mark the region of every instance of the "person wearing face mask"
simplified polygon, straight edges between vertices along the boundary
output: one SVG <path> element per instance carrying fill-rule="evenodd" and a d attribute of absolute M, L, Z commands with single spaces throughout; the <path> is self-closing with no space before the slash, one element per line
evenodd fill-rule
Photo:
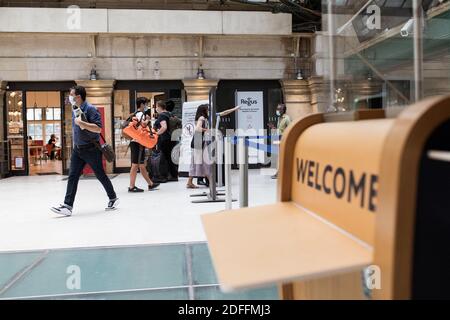
<path fill-rule="evenodd" d="M 64 203 L 58 206 L 51 207 L 51 211 L 55 213 L 67 216 L 71 216 L 74 202 L 80 177 L 86 164 L 90 166 L 94 172 L 96 177 L 102 184 L 107 194 L 109 199 L 106 210 L 112 210 L 116 208 L 119 202 L 111 182 L 104 170 L 102 160 L 102 153 L 97 146 L 100 140 L 100 136 L 102 125 L 100 114 L 96 107 L 90 104 L 86 101 L 86 91 L 84 87 L 80 86 L 71 87 L 69 99 L 73 107 L 72 126 L 73 148 L 70 163 L 69 175 Z"/>
<path fill-rule="evenodd" d="M 135 140 L 133 139 L 130 143 L 131 160 L 130 179 L 130 185 L 128 189 L 130 193 L 144 192 L 144 190 L 135 186 L 137 175 L 138 169 L 148 185 L 149 192 L 159 186 L 159 183 L 156 183 L 151 180 L 147 171 L 145 161 L 145 147 L 141 145 Z M 147 126 L 150 120 L 148 116 L 146 115 L 148 111 L 148 104 L 149 100 L 144 97 L 139 97 L 136 101 L 137 110 L 134 116 L 137 120 L 139 124 L 143 126 Z"/>
<path fill-rule="evenodd" d="M 277 134 L 280 136 L 280 140 L 284 132 L 291 122 L 291 121 L 290 117 L 286 114 L 287 110 L 287 108 L 285 104 L 278 104 L 276 112 L 277 118 L 278 116 L 277 127 L 275 128 L 274 124 L 269 124 L 269 128 L 272 130 L 276 129 L 277 130 Z M 272 179 L 277 179 L 278 172 L 272 176 Z"/>

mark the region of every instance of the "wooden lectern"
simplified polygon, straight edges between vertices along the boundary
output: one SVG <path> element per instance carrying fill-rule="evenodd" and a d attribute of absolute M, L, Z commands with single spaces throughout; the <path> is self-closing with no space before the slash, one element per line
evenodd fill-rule
<path fill-rule="evenodd" d="M 372 289 L 370 296 L 375 299 L 441 298 L 450 296 L 445 286 L 450 284 L 450 275 L 446 274 L 450 266 L 450 163 L 448 158 L 450 150 L 450 96 L 430 98 L 407 108 L 380 110 L 363 110 L 342 114 L 313 114 L 298 120 L 289 127 L 281 142 L 278 187 L 278 200 L 276 204 L 208 214 L 201 216 L 215 269 L 223 292 L 254 288 L 276 283 L 280 285 L 280 298 L 285 299 L 364 299 L 362 270 L 369 266 L 379 267 L 380 286 Z"/>

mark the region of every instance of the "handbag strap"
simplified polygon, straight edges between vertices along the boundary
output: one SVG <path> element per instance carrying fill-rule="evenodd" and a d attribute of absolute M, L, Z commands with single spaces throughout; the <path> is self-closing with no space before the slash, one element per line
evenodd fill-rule
<path fill-rule="evenodd" d="M 100 131 L 100 136 L 103 140 L 105 144 L 107 143 L 106 140 L 101 132 Z"/>

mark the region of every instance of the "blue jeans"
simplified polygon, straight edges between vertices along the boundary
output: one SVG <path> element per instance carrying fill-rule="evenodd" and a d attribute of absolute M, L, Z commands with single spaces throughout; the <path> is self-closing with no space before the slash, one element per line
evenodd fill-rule
<path fill-rule="evenodd" d="M 81 148 L 75 147 L 72 153 L 67 188 L 64 203 L 68 206 L 73 207 L 74 202 L 80 177 L 86 164 L 90 166 L 94 172 L 96 177 L 102 184 L 110 200 L 111 199 L 116 199 L 116 194 L 112 184 L 105 172 L 102 163 L 102 152 L 93 144 L 89 146 Z"/>

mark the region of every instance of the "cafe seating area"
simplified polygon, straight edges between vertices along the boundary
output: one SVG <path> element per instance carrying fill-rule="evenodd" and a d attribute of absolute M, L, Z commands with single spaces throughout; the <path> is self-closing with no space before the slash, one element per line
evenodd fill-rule
<path fill-rule="evenodd" d="M 54 150 L 54 159 L 51 159 L 51 154 L 53 147 L 49 144 L 44 144 L 44 140 L 30 140 L 28 147 L 28 155 L 30 167 L 30 175 L 43 174 L 54 174 L 61 173 L 62 165 L 61 148 L 57 146 Z"/>

